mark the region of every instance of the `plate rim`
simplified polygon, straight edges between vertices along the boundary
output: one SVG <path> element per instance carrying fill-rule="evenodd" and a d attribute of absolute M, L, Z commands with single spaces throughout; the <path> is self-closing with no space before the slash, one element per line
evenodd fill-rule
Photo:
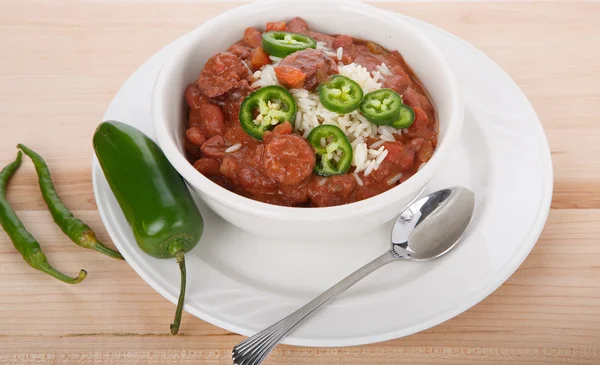
<path fill-rule="evenodd" d="M 529 99 L 508 73 L 482 51 L 463 39 L 443 29 L 421 20 L 397 13 L 393 14 L 415 24 L 443 34 L 466 46 L 488 62 L 498 72 L 519 91 L 520 95 L 526 100 L 534 114 L 537 122 L 535 127 L 543 138 L 539 149 L 547 151 L 544 155 L 544 171 L 548 174 L 548 178 L 543 180 L 545 193 L 541 199 L 539 211 L 529 233 L 523 240 L 527 243 L 514 252 L 509 263 L 494 273 L 486 285 L 473 293 L 470 300 L 465 300 L 459 305 L 427 320 L 417 324 L 397 330 L 375 335 L 341 339 L 319 339 L 315 340 L 291 337 L 286 338 L 282 343 L 299 346 L 325 347 L 357 346 L 396 339 L 420 332 L 446 322 L 476 305 L 491 294 L 509 279 L 521 265 L 528 256 L 540 237 L 550 212 L 554 183 L 554 175 L 550 149 L 547 137 L 539 117 Z M 121 86 L 111 101 L 103 116 L 104 121 L 114 107 L 121 91 L 133 79 L 159 54 L 165 53 L 186 37 L 187 33 L 171 42 L 148 59 L 133 72 Z M 183 307 L 189 313 L 204 321 L 229 331 L 248 336 L 254 333 L 236 325 L 222 321 L 205 312 L 190 309 L 188 304 Z M 176 303 L 177 299 L 150 278 L 135 260 L 128 259 L 128 254 L 124 253 L 127 262 L 142 279 L 152 288 L 172 303 Z M 92 181 L 94 196 L 97 203 L 101 201 L 96 180 L 101 169 L 94 153 L 92 159 Z M 114 228 L 106 224 L 108 220 L 106 210 L 101 204 L 97 204 L 102 221 L 115 245 L 119 246 L 115 238 Z"/>

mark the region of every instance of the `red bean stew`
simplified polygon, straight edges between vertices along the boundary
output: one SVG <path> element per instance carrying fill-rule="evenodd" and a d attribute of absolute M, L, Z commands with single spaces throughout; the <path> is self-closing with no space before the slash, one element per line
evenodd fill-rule
<path fill-rule="evenodd" d="M 246 29 L 241 40 L 224 52 L 216 54 L 207 61 L 196 81 L 185 89 L 185 97 L 189 110 L 185 140 L 186 157 L 200 173 L 228 190 L 249 198 L 276 205 L 303 207 L 325 207 L 355 202 L 377 195 L 398 185 L 414 174 L 430 159 L 437 144 L 437 123 L 435 110 L 425 90 L 399 52 L 386 50 L 374 42 L 355 39 L 348 35 L 333 36 L 311 30 L 303 19 L 295 18 L 287 22 L 268 22 L 264 31 L 251 27 Z"/>

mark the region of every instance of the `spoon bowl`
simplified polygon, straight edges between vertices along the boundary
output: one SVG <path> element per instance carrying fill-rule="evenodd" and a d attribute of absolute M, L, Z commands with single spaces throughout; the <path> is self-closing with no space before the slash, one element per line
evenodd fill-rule
<path fill-rule="evenodd" d="M 468 189 L 461 187 L 456 187 L 437 191 L 418 200 L 403 211 L 397 219 L 392 230 L 391 238 L 392 252 L 405 259 L 416 261 L 427 261 L 435 259 L 450 251 L 460 240 L 470 221 L 474 211 L 474 194 Z"/>
<path fill-rule="evenodd" d="M 397 260 L 418 261 L 429 261 L 440 257 L 449 252 L 459 242 L 471 219 L 474 211 L 474 194 L 469 190 L 461 186 L 437 191 L 414 202 L 400 214 L 393 227 L 391 237 L 391 249 L 342 280 L 301 308 L 268 328 L 251 337 L 235 346 L 232 352 L 233 363 L 237 365 L 259 365 L 282 338 L 311 314 L 323 305 L 343 292 L 369 274 L 387 264 Z"/>

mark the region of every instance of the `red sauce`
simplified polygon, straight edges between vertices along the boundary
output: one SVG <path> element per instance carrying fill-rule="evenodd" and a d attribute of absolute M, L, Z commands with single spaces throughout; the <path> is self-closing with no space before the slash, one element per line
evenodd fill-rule
<path fill-rule="evenodd" d="M 392 88 L 402 95 L 404 102 L 415 110 L 415 121 L 405 132 L 395 134 L 396 141 L 383 144 L 389 153 L 378 169 L 365 176 L 362 172 L 358 174 L 364 184 L 360 185 L 352 174 L 353 167 L 347 173 L 324 178 L 312 174 L 315 158 L 312 148 L 306 140 L 293 132 L 290 123 L 281 124 L 263 137 L 264 142 L 250 137 L 242 128 L 238 120 L 239 106 L 247 95 L 253 91 L 249 85 L 250 74 L 248 67 L 254 71 L 271 62 L 260 46 L 261 31 L 251 27 L 245 31 L 241 40 L 225 51 L 210 58 L 195 83 L 188 86 L 185 95 L 189 111 L 185 141 L 186 156 L 198 171 L 226 189 L 249 198 L 268 203 L 287 206 L 316 207 L 339 205 L 366 199 L 397 186 L 418 171 L 419 167 L 430 159 L 437 145 L 437 122 L 434 108 L 421 83 L 397 51 L 387 51 L 375 43 L 352 38 L 347 35 L 332 36 L 311 30 L 303 19 L 295 18 L 288 22 L 267 23 L 267 29 L 280 29 L 309 35 L 335 49 L 344 48 L 342 60 L 332 59 L 314 50 L 292 54 L 282 61 L 277 73 L 280 83 L 313 89 L 329 74 L 337 73 L 337 62 L 360 64 L 371 71 L 383 61 L 393 73 L 383 81 L 383 87 Z M 369 140 L 369 146 L 377 140 Z"/>

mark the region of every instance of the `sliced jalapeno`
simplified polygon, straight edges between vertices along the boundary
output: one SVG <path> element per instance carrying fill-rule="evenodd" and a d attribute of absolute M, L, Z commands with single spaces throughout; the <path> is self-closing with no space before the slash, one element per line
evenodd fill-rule
<path fill-rule="evenodd" d="M 332 125 L 322 125 L 313 129 L 309 134 L 307 138 L 316 151 L 316 166 L 313 172 L 320 176 L 327 176 L 345 173 L 350 167 L 353 159 L 352 147 L 345 134 L 339 127 Z"/>
<path fill-rule="evenodd" d="M 350 78 L 340 75 L 334 75 L 326 82 L 319 86 L 319 95 L 321 104 L 328 110 L 341 114 L 345 114 L 353 111 L 359 107 L 363 97 L 363 91 L 359 84 Z"/>
<path fill-rule="evenodd" d="M 410 106 L 403 104 L 400 109 L 399 117 L 395 121 L 390 124 L 393 128 L 399 129 L 408 128 L 414 122 L 415 116 L 414 110 Z"/>
<path fill-rule="evenodd" d="M 265 52 L 273 56 L 282 58 L 294 52 L 309 48 L 316 49 L 317 42 L 312 38 L 305 35 L 280 31 L 271 31 L 263 33 L 262 38 L 262 47 Z"/>
<path fill-rule="evenodd" d="M 244 130 L 251 136 L 256 139 L 261 140 L 265 131 L 273 129 L 277 125 L 286 121 L 294 122 L 297 108 L 293 96 L 284 88 L 280 86 L 268 86 L 260 89 L 249 95 L 241 104 L 239 114 L 239 120 Z"/>
<path fill-rule="evenodd" d="M 398 93 L 391 89 L 385 88 L 366 94 L 360 106 L 361 113 L 371 122 L 377 125 L 389 125 L 399 117 L 400 109 L 402 105 L 402 98 Z"/>

